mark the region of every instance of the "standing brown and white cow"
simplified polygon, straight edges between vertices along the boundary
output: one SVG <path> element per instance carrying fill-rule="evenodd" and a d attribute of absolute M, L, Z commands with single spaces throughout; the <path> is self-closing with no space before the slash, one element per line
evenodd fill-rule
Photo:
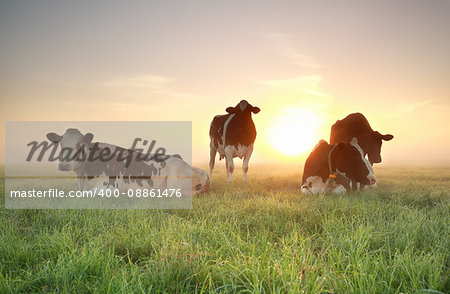
<path fill-rule="evenodd" d="M 245 182 L 247 178 L 248 164 L 253 150 L 253 146 L 257 132 L 252 117 L 252 113 L 256 114 L 261 110 L 257 107 L 254 107 L 245 100 L 241 100 L 235 107 L 229 107 L 225 109 L 228 114 L 215 116 L 211 123 L 209 132 L 210 138 L 210 160 L 209 164 L 210 170 L 210 179 L 215 163 L 216 152 L 219 152 L 219 160 L 226 157 L 226 162 L 228 182 L 232 182 L 232 175 L 234 168 L 233 157 L 243 158 L 243 178 Z"/>

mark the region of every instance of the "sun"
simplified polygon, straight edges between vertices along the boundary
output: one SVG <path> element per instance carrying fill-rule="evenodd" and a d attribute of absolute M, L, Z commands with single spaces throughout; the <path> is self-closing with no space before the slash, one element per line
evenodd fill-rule
<path fill-rule="evenodd" d="M 282 116 L 278 116 L 270 126 L 269 125 L 267 140 L 268 138 L 268 143 L 272 148 L 285 155 L 292 156 L 299 155 L 311 150 L 319 140 L 319 128 L 321 125 L 322 120 L 320 116 L 312 110 L 299 108 L 288 108 Z"/>

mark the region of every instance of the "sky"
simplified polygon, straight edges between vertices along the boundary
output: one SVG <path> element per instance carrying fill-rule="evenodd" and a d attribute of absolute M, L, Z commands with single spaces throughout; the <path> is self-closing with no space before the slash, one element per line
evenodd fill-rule
<path fill-rule="evenodd" d="M 360 112 L 366 116 L 374 130 L 395 135 L 394 139 L 382 145 L 383 164 L 450 164 L 450 31 L 450 1 L 398 1 L 0 1 L 0 139 L 1 159 L 4 163 L 5 121 L 192 121 L 192 155 L 194 164 L 209 161 L 209 125 L 213 117 L 244 98 L 262 110 L 253 117 L 258 133 L 251 163 L 302 163 L 319 139 L 328 140 L 331 124 L 351 113 Z"/>

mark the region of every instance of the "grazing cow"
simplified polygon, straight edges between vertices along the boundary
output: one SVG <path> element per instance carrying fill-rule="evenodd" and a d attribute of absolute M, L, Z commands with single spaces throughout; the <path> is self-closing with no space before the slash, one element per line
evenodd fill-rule
<path fill-rule="evenodd" d="M 61 147 L 59 169 L 63 171 L 74 171 L 77 175 L 80 190 L 106 189 L 110 188 L 117 189 L 124 192 L 130 189 L 181 189 L 182 192 L 196 194 L 208 191 L 210 183 L 209 176 L 206 171 L 189 165 L 178 155 L 167 155 L 155 154 L 148 156 L 140 152 L 104 143 L 92 142 L 93 134 L 89 133 L 83 135 L 78 129 L 67 129 L 63 136 L 48 132 L 47 137 L 52 143 L 59 143 Z M 108 160 L 99 160 L 103 158 Z"/>
<path fill-rule="evenodd" d="M 381 150 L 382 140 L 389 141 L 393 139 L 393 135 L 389 134 L 383 135 L 377 131 L 373 131 L 369 123 L 362 113 L 353 113 L 341 120 L 339 120 L 331 127 L 330 144 L 335 144 L 349 140 L 354 137 L 356 137 L 358 141 L 358 145 L 362 148 L 364 155 L 368 154 L 368 158 L 371 164 L 375 163 L 379 163 L 382 161 L 381 156 Z"/>
<path fill-rule="evenodd" d="M 301 189 L 302 193 L 316 194 L 325 192 L 342 193 L 350 189 L 352 181 L 362 183 L 368 185 L 375 184 L 376 180 L 371 165 L 364 156 L 364 152 L 358 144 L 358 140 L 354 137 L 351 141 L 343 142 L 333 145 L 327 143 L 326 141 L 322 140 L 317 144 L 305 162 Z"/>
<path fill-rule="evenodd" d="M 232 175 L 234 168 L 233 157 L 243 158 L 243 178 L 246 182 L 249 160 L 253 151 L 253 147 L 257 132 L 252 117 L 252 113 L 256 114 L 261 110 L 257 107 L 254 107 L 245 100 L 241 100 L 235 107 L 230 107 L 226 108 L 227 115 L 216 115 L 211 123 L 209 132 L 210 138 L 210 160 L 209 165 L 211 178 L 215 162 L 216 153 L 219 152 L 219 160 L 226 157 L 226 162 L 228 181 L 230 184 L 232 180 Z"/>

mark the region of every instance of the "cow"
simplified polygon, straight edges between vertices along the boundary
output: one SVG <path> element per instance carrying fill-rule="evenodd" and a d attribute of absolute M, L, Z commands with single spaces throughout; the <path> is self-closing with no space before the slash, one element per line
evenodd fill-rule
<path fill-rule="evenodd" d="M 210 184 L 209 176 L 206 171 L 189 165 L 178 155 L 144 154 L 135 150 L 128 149 L 105 143 L 98 142 L 92 143 L 93 133 L 82 134 L 78 129 L 69 128 L 62 136 L 55 133 L 48 133 L 47 137 L 49 141 L 60 145 L 61 149 L 59 160 L 59 171 L 74 171 L 77 176 L 80 190 L 107 189 L 118 189 L 125 192 L 129 189 L 174 189 L 179 188 L 183 192 L 193 195 L 208 191 Z M 108 158 L 108 160 L 99 160 L 102 158 Z"/>
<path fill-rule="evenodd" d="M 216 152 L 219 152 L 219 160 L 225 158 L 227 171 L 228 181 L 230 184 L 232 181 L 232 175 L 234 168 L 233 157 L 243 158 L 243 181 L 247 181 L 248 164 L 253 150 L 254 143 L 257 133 L 252 117 L 252 113 L 256 114 L 260 112 L 260 108 L 253 106 L 245 100 L 241 100 L 235 107 L 229 107 L 225 109 L 228 114 L 215 116 L 211 123 L 209 132 L 210 140 L 210 159 L 209 163 L 210 173 L 210 178 L 212 178 L 212 173 L 215 163 Z"/>
<path fill-rule="evenodd" d="M 358 144 L 356 137 L 353 137 L 350 141 L 333 144 L 329 144 L 324 140 L 320 140 L 307 159 L 304 166 L 301 191 L 306 194 L 315 194 L 328 192 L 339 193 L 343 193 L 351 189 L 351 182 L 358 182 L 367 185 L 371 185 L 376 183 L 376 179 L 373 172 L 372 166 L 365 157 L 362 149 Z"/>
<path fill-rule="evenodd" d="M 355 136 L 358 141 L 358 145 L 362 148 L 365 157 L 366 153 L 371 164 L 382 162 L 381 153 L 382 140 L 389 141 L 393 139 L 393 135 L 389 134 L 384 135 L 372 129 L 368 121 L 362 113 L 352 113 L 343 119 L 336 121 L 336 123 L 332 125 L 330 136 L 330 144 L 335 144 L 349 140 Z"/>

